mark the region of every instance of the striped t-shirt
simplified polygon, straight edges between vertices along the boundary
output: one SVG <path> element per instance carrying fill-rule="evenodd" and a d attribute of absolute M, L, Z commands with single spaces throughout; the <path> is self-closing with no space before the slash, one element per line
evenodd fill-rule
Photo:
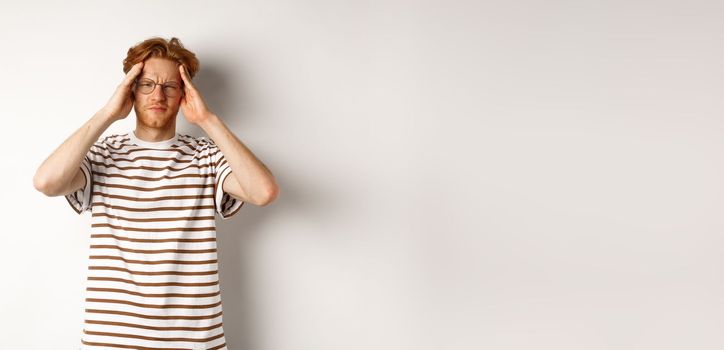
<path fill-rule="evenodd" d="M 235 214 L 244 203 L 225 192 L 221 185 L 232 170 L 212 139 L 177 134 L 170 140 L 149 142 L 138 139 L 133 131 L 99 138 L 83 158 L 81 168 L 86 180 L 84 187 L 64 197 L 77 213 L 91 212 L 90 256 L 86 286 L 85 317 L 80 349 L 191 349 L 227 349 L 222 323 L 222 309 L 218 269 L 215 212 L 225 219 Z"/>

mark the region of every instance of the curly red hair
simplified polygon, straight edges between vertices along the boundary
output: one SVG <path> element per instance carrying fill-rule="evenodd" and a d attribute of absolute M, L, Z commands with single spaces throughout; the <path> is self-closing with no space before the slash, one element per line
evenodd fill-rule
<path fill-rule="evenodd" d="M 199 60 L 197 59 L 195 54 L 184 47 L 178 38 L 174 37 L 168 40 L 160 37 L 153 37 L 136 44 L 128 49 L 127 55 L 123 62 L 123 72 L 127 73 L 133 65 L 152 57 L 162 58 L 174 61 L 185 66 L 187 72 L 190 78 L 193 78 L 200 68 Z"/>

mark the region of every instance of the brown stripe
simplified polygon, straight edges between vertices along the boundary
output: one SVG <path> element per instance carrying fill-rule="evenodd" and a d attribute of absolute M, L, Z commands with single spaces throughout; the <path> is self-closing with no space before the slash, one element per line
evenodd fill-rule
<path fill-rule="evenodd" d="M 209 148 L 206 144 L 192 141 L 188 141 L 181 139 L 178 140 L 182 142 L 177 145 L 172 145 L 171 148 L 166 150 L 179 150 L 186 147 L 191 151 L 195 153 L 199 153 Z M 155 149 L 141 148 L 139 150 L 153 150 Z"/>
<path fill-rule="evenodd" d="M 137 166 L 128 166 L 124 167 L 113 164 L 106 164 L 102 162 L 92 161 L 90 161 L 91 164 L 108 168 L 116 168 L 122 170 L 134 170 L 132 169 L 141 170 L 147 170 L 158 171 L 162 170 L 183 171 L 190 168 L 198 168 L 198 169 L 210 167 L 216 165 L 212 163 L 203 165 L 191 164 L 185 167 L 181 168 L 174 168 L 170 166 L 162 167 Z"/>
<path fill-rule="evenodd" d="M 209 164 L 215 165 L 216 171 L 216 172 L 220 174 L 223 169 L 222 169 L 227 163 L 227 162 L 225 158 L 221 158 L 218 165 L 217 165 L 213 162 Z"/>
<path fill-rule="evenodd" d="M 213 216 L 193 216 L 177 218 L 176 217 L 172 218 L 129 218 L 121 216 L 116 215 L 112 215 L 105 213 L 93 213 L 91 217 L 99 217 L 104 216 L 115 219 L 134 222 L 156 222 L 175 221 L 208 220 L 213 220 L 216 218 Z"/>
<path fill-rule="evenodd" d="M 229 193 L 225 191 L 222 194 L 222 204 L 221 202 L 222 209 L 226 209 L 226 205 L 227 205 L 230 198 L 231 197 Z M 229 176 L 231 175 L 230 173 Z M 222 189 L 223 191 L 223 186 Z M 228 179 L 228 176 L 227 177 Z"/>
<path fill-rule="evenodd" d="M 119 206 L 112 205 L 100 202 L 92 202 L 92 206 L 101 206 L 116 209 L 129 211 L 142 212 L 160 211 L 169 210 L 193 210 L 210 209 L 214 209 L 214 205 L 190 206 L 164 207 L 142 208 L 138 208 Z"/>
<path fill-rule="evenodd" d="M 112 228 L 126 231 L 147 232 L 162 232 L 183 231 L 187 232 L 210 231 L 214 231 L 216 227 L 186 227 L 164 228 L 138 228 L 108 224 L 100 223 L 95 223 L 90 226 L 93 227 L 108 227 Z"/>
<path fill-rule="evenodd" d="M 116 178 L 131 179 L 147 181 L 159 181 L 165 179 L 191 178 L 204 178 L 213 177 L 213 174 L 184 174 L 176 176 L 164 176 L 157 178 L 148 177 L 140 176 L 128 176 L 120 174 L 106 174 L 97 172 L 93 175 L 95 175 L 99 177 Z"/>
<path fill-rule="evenodd" d="M 116 326 L 138 328 L 151 330 L 164 331 L 205 331 L 212 330 L 216 328 L 223 327 L 221 322 L 211 326 L 205 327 L 167 327 L 151 326 L 134 324 L 130 323 L 120 322 L 115 322 L 94 320 L 90 320 L 86 319 L 85 322 L 87 324 L 95 324 Z"/>
<path fill-rule="evenodd" d="M 98 145 L 93 145 L 101 151 L 108 152 L 109 155 L 129 155 L 134 152 L 151 151 L 176 152 L 186 156 L 192 156 L 199 151 L 191 145 L 187 144 L 178 146 L 172 146 L 172 148 L 162 149 L 143 148 L 141 147 L 129 149 L 125 152 L 120 152 L 121 148 L 115 149 L 114 148 L 112 152 L 103 147 Z M 189 147 L 188 151 L 192 153 L 186 153 L 181 147 Z M 133 145 L 129 143 L 126 143 L 122 146 L 129 147 L 133 147 Z M 100 154 L 101 156 L 105 156 L 104 154 Z M 93 151 L 93 148 L 89 149 Z"/>
<path fill-rule="evenodd" d="M 217 203 L 217 194 L 221 191 L 223 190 L 223 181 L 221 181 L 221 173 L 217 173 L 218 177 L 215 181 L 215 185 L 213 188 L 214 201 L 215 209 L 216 211 L 216 207 L 218 207 L 220 211 L 221 208 L 220 203 Z M 222 197 L 223 199 L 223 194 Z"/>
<path fill-rule="evenodd" d="M 166 260 L 148 261 L 140 260 L 126 259 L 122 257 L 117 256 L 97 255 L 91 255 L 88 259 L 95 259 L 102 260 L 100 259 L 117 260 L 121 260 L 127 263 L 144 264 L 152 265 L 153 264 L 210 264 L 216 263 L 219 261 L 217 259 L 207 260 Z"/>
<path fill-rule="evenodd" d="M 158 201 L 167 200 L 190 199 L 213 199 L 213 194 L 199 195 L 190 195 L 170 196 L 166 196 L 143 198 L 137 198 L 133 197 L 109 194 L 98 192 L 93 193 L 101 197 L 122 199 L 132 201 L 137 201 L 141 202 L 146 201 Z"/>
<path fill-rule="evenodd" d="M 175 185 L 171 185 L 152 187 L 143 187 L 133 186 L 118 184 L 112 184 L 101 182 L 96 182 L 97 186 L 101 187 L 114 188 L 122 188 L 135 190 L 142 191 L 151 191 L 167 189 L 192 188 L 211 188 L 214 184 L 191 184 Z"/>
<path fill-rule="evenodd" d="M 188 309 L 207 309 L 216 307 L 221 305 L 221 301 L 211 304 L 194 305 L 184 304 L 167 304 L 163 305 L 149 304 L 138 303 L 125 300 L 110 299 L 92 298 L 86 298 L 85 301 L 88 302 L 109 303 L 112 304 L 122 304 L 145 308 L 167 309 L 171 308 Z"/>
<path fill-rule="evenodd" d="M 84 198 L 80 198 L 78 195 L 78 190 L 72 193 L 65 196 L 65 198 L 77 214 L 81 214 L 82 207 Z M 85 155 L 81 162 L 80 167 L 85 169 L 90 175 L 90 182 L 91 195 L 92 197 L 93 181 L 93 174 L 86 163 L 90 161 L 88 157 Z M 81 190 L 85 190 L 86 184 L 88 181 L 88 175 L 83 171 L 84 180 L 84 184 Z"/>
<path fill-rule="evenodd" d="M 242 206 L 243 206 L 245 202 L 243 201 L 241 201 L 241 204 L 231 213 L 228 215 L 230 216 L 234 214 L 239 211 Z"/>
<path fill-rule="evenodd" d="M 241 200 L 241 204 L 232 212 L 225 215 L 225 217 L 229 217 L 233 215 L 239 211 L 244 204 L 246 202 L 242 201 Z"/>
<path fill-rule="evenodd" d="M 224 202 L 222 204 L 223 212 L 226 212 L 228 209 L 232 207 L 236 199 L 227 194 L 224 195 L 225 199 Z"/>
<path fill-rule="evenodd" d="M 121 289 L 111 288 L 95 288 L 89 287 L 85 289 L 88 291 L 106 292 L 117 293 L 122 293 L 146 297 L 189 297 L 198 298 L 220 296 L 220 290 L 213 293 L 197 294 L 170 293 L 157 294 L 153 294 L 143 293 Z"/>
<path fill-rule="evenodd" d="M 190 163 L 195 161 L 199 161 L 205 160 L 216 155 L 220 150 L 197 157 L 193 154 L 188 154 L 181 152 L 185 155 L 193 157 L 190 159 L 181 159 L 174 157 L 167 157 L 145 156 L 140 156 L 133 158 L 120 158 L 108 157 L 108 155 L 90 149 L 88 153 L 94 154 L 102 158 L 111 160 L 114 162 L 124 161 L 133 162 L 145 159 L 149 160 L 166 161 L 172 161 L 176 163 Z M 109 153 L 115 155 L 121 155 L 118 153 Z"/>
<path fill-rule="evenodd" d="M 182 275 L 189 276 L 210 275 L 214 275 L 218 273 L 218 270 L 208 271 L 191 272 L 179 271 L 136 271 L 118 267 L 102 266 L 89 266 L 88 270 L 101 270 L 120 271 L 129 273 L 133 275 L 144 275 L 148 276 L 167 275 Z"/>
<path fill-rule="evenodd" d="M 116 333 L 106 332 L 100 332 L 88 331 L 84 329 L 84 334 L 94 335 L 115 337 L 122 338 L 130 338 L 150 340 L 157 341 L 176 341 L 199 342 L 206 342 L 214 340 L 224 336 L 224 332 L 207 338 L 175 338 L 153 337 L 143 336 L 131 334 Z"/>
<path fill-rule="evenodd" d="M 124 138 L 129 134 L 125 133 L 127 134 L 113 134 L 105 137 L 101 139 L 100 138 L 100 142 L 105 142 L 110 139 L 113 138 L 117 138 L 124 137 Z"/>
<path fill-rule="evenodd" d="M 177 249 L 150 250 L 144 250 L 124 248 L 114 245 L 90 245 L 90 249 L 117 249 L 123 251 L 136 253 L 147 254 L 172 253 L 185 253 L 192 254 L 211 253 L 215 253 L 216 249 L 193 250 Z"/>
<path fill-rule="evenodd" d="M 171 146 L 176 149 L 179 149 L 183 147 L 187 147 L 190 150 L 195 153 L 202 153 L 211 147 L 209 144 L 201 140 L 191 139 L 193 141 L 188 141 L 180 138 L 182 144 L 178 145 Z"/>
<path fill-rule="evenodd" d="M 194 137 L 190 135 L 183 134 L 178 136 L 177 140 L 184 144 L 183 146 L 187 146 L 192 147 L 197 146 L 206 147 L 215 146 L 214 141 L 209 139 L 198 137 Z M 110 144 L 114 143 L 121 143 L 124 145 L 130 146 L 130 137 L 128 132 L 123 134 L 115 134 L 107 136 L 98 142 L 98 144 L 108 144 L 110 143 L 106 141 L 113 138 Z M 159 149 L 143 148 L 138 148 L 141 150 L 157 150 Z M 180 146 L 175 144 L 170 146 L 172 149 Z"/>
<path fill-rule="evenodd" d="M 216 346 L 213 347 L 208 349 L 209 350 L 218 350 L 224 348 L 226 345 L 225 341 L 223 344 Z"/>
<path fill-rule="evenodd" d="M 159 348 L 143 347 L 135 345 L 124 345 L 107 343 L 93 342 L 88 342 L 82 339 L 81 338 L 82 344 L 90 346 L 99 346 L 112 347 L 132 349 L 139 350 L 188 350 L 190 349 L 167 348 Z M 223 348 L 226 344 L 225 342 L 221 345 L 212 347 L 207 350 L 218 350 Z"/>
<path fill-rule="evenodd" d="M 189 135 L 183 135 L 183 137 L 179 138 L 179 140 L 189 146 L 192 146 L 192 143 L 194 143 L 198 146 L 202 146 L 207 147 L 211 145 L 211 144 L 208 140 L 201 138 L 197 137 L 193 137 Z"/>
<path fill-rule="evenodd" d="M 111 234 L 92 234 L 90 238 L 113 238 L 118 240 L 136 242 L 151 242 L 155 243 L 166 242 L 212 242 L 216 241 L 216 237 L 200 238 L 179 238 L 157 239 L 148 239 L 134 238 L 119 236 Z"/>
<path fill-rule="evenodd" d="M 96 277 L 90 276 L 86 279 L 89 281 L 106 281 L 119 282 L 133 284 L 139 286 L 198 286 L 209 286 L 216 285 L 220 282 L 218 280 L 209 282 L 136 282 L 136 281 L 119 278 L 109 277 Z"/>
<path fill-rule="evenodd" d="M 77 214 L 81 214 L 80 208 L 82 208 L 82 204 L 80 204 L 80 200 L 79 202 L 76 195 L 76 192 L 73 193 L 65 196 L 65 198 L 70 205 Z M 71 200 L 72 197 L 74 201 L 78 202 L 78 208 Z"/>
<path fill-rule="evenodd" d="M 122 143 L 128 141 L 130 141 L 130 137 L 125 136 L 129 134 L 113 134 L 103 138 L 102 142 L 103 144 Z M 107 141 L 110 139 L 115 139 L 110 142 Z"/>
<path fill-rule="evenodd" d="M 108 143 L 105 138 L 101 144 L 104 148 L 105 147 L 116 150 L 118 150 L 125 145 L 126 145 L 125 142 L 130 141 L 130 138 L 124 138 L 120 140 L 115 140 L 111 143 Z M 113 143 L 119 143 L 119 144 L 118 148 L 112 146 Z"/>
<path fill-rule="evenodd" d="M 129 316 L 141 318 L 151 319 L 172 320 L 195 320 L 212 319 L 223 315 L 221 310 L 218 313 L 210 315 L 194 316 L 185 316 L 181 315 L 175 316 L 168 316 L 148 315 L 128 312 L 122 311 L 111 310 L 89 309 L 85 309 L 86 314 L 87 313 L 112 314 L 119 315 Z"/>
<path fill-rule="evenodd" d="M 134 346 L 124 345 L 113 344 L 105 343 L 90 342 L 82 341 L 85 345 L 94 346 L 105 346 L 125 348 L 130 348 L 140 350 L 178 350 L 171 348 L 154 348 Z M 218 350 L 223 348 L 227 345 L 224 342 L 223 344 L 209 348 L 208 350 Z M 187 348 L 182 350 L 188 350 Z"/>

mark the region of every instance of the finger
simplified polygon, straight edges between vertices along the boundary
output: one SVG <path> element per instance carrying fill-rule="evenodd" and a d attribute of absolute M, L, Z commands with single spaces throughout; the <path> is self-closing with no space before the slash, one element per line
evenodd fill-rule
<path fill-rule="evenodd" d="M 141 73 L 144 62 L 142 61 L 137 63 L 133 66 L 132 67 L 127 74 L 125 79 L 124 82 L 125 85 L 130 85 L 136 77 L 137 76 Z"/>
<path fill-rule="evenodd" d="M 184 65 L 180 63 L 179 67 L 180 73 L 186 87 L 190 89 L 193 87 L 193 86 L 187 73 Z"/>
<path fill-rule="evenodd" d="M 130 76 L 136 75 L 142 71 L 142 66 L 143 68 L 144 62 L 142 61 L 133 65 L 129 71 L 127 75 Z"/>

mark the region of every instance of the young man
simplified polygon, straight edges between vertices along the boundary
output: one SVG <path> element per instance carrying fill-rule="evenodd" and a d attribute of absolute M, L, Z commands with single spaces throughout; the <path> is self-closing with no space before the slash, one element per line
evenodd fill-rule
<path fill-rule="evenodd" d="M 92 211 L 91 240 L 85 306 L 85 321 L 80 349 L 226 349 L 219 284 L 214 212 L 226 219 L 235 214 L 246 201 L 263 207 L 277 198 L 279 190 L 272 174 L 208 107 L 191 80 L 200 66 L 195 55 L 183 47 L 178 39 L 151 38 L 129 49 L 124 64 L 125 77 L 107 104 L 57 148 L 39 167 L 33 180 L 35 188 L 49 196 L 64 196 L 77 214 Z M 137 116 L 135 130 L 99 138 L 113 122 L 127 117 L 132 106 Z M 202 128 L 211 139 L 176 133 L 176 117 L 180 107 L 189 122 Z"/>

